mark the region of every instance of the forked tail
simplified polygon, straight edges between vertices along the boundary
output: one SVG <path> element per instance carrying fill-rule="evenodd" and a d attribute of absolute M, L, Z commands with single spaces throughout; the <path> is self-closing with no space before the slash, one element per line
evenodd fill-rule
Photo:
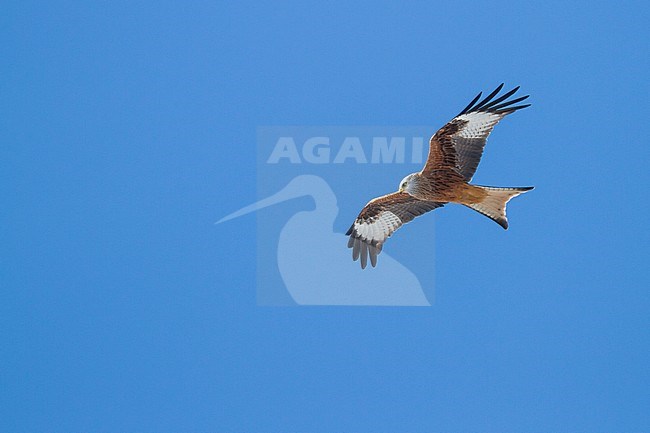
<path fill-rule="evenodd" d="M 506 214 L 506 205 L 512 198 L 533 189 L 534 187 L 505 188 L 477 186 L 483 190 L 487 195 L 479 202 L 465 205 L 471 208 L 495 221 L 505 229 L 509 228 Z"/>

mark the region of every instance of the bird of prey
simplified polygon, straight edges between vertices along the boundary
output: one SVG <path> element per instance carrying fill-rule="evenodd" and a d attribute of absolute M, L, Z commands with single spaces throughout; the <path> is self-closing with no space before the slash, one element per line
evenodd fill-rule
<path fill-rule="evenodd" d="M 424 167 L 420 172 L 409 174 L 400 183 L 398 191 L 372 200 L 364 207 L 346 234 L 349 235 L 348 247 L 352 249 L 353 261 L 360 259 L 362 268 L 366 268 L 369 256 L 372 267 L 376 266 L 377 258 L 386 240 L 402 225 L 427 212 L 451 202 L 464 205 L 492 219 L 502 227 L 507 230 L 506 205 L 510 199 L 534 188 L 532 187 L 489 187 L 470 184 L 481 158 L 488 136 L 499 121 L 509 114 L 526 107 L 531 104 L 514 105 L 526 99 L 529 95 L 507 100 L 518 91 L 519 86 L 501 96 L 496 97 L 503 88 L 503 83 L 478 103 L 483 93 L 478 94 L 466 108 L 433 135 L 430 140 L 428 158 Z"/>

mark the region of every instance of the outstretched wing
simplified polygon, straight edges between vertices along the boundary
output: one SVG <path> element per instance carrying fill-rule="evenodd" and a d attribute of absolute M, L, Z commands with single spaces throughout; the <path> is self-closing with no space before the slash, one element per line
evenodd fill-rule
<path fill-rule="evenodd" d="M 482 95 L 480 92 L 463 111 L 434 134 L 430 140 L 430 147 L 428 159 L 423 170 L 425 174 L 433 170 L 444 168 L 455 168 L 468 182 L 472 178 L 480 161 L 487 138 L 497 123 L 505 116 L 515 111 L 529 106 L 531 104 L 513 105 L 526 99 L 528 95 L 510 100 L 507 100 L 518 91 L 519 86 L 493 100 L 505 85 L 501 85 L 481 101 L 477 102 Z"/>
<path fill-rule="evenodd" d="M 407 193 L 398 192 L 372 199 L 362 210 L 346 234 L 350 236 L 347 248 L 352 248 L 353 260 L 361 259 L 361 267 L 365 269 L 369 255 L 372 267 L 376 266 L 377 260 L 377 255 L 381 252 L 383 244 L 388 237 L 401 226 L 418 216 L 443 205 L 445 203 L 418 200 Z"/>

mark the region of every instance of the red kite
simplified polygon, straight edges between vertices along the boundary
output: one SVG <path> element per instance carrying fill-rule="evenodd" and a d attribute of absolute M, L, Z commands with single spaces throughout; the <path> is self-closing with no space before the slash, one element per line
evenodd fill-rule
<path fill-rule="evenodd" d="M 509 200 L 534 188 L 524 187 L 509 188 L 480 186 L 469 184 L 480 161 L 487 138 L 497 123 L 507 115 L 530 105 L 514 105 L 526 99 L 528 95 L 508 100 L 518 90 L 519 86 L 493 100 L 503 87 L 502 83 L 496 90 L 477 103 L 482 94 L 478 94 L 466 108 L 431 137 L 428 159 L 423 169 L 419 172 L 408 175 L 401 181 L 398 192 L 373 199 L 362 210 L 346 234 L 350 236 L 348 246 L 352 250 L 353 260 L 361 259 L 361 267 L 365 269 L 369 255 L 372 267 L 376 266 L 378 256 L 386 239 L 402 225 L 427 212 L 451 202 L 465 205 L 488 217 L 507 230 L 506 205 Z"/>

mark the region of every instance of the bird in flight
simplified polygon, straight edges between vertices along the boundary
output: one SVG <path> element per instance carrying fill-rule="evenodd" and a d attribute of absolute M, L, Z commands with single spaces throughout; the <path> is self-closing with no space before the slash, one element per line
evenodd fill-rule
<path fill-rule="evenodd" d="M 378 255 L 381 251 L 384 243 L 397 229 L 414 218 L 451 202 L 464 205 L 490 218 L 502 227 L 507 230 L 506 205 L 510 199 L 534 188 L 532 187 L 489 187 L 470 184 L 481 158 L 488 136 L 499 121 L 509 114 L 529 106 L 530 104 L 514 105 L 527 99 L 528 95 L 507 100 L 518 91 L 519 86 L 494 99 L 504 87 L 503 83 L 478 103 L 483 93 L 478 94 L 464 110 L 434 134 L 430 139 L 428 160 L 420 172 L 409 174 L 400 183 L 398 191 L 372 200 L 364 207 L 346 234 L 350 235 L 347 247 L 352 249 L 353 261 L 360 260 L 362 268 L 366 268 L 369 256 L 372 267 L 376 266 Z"/>

